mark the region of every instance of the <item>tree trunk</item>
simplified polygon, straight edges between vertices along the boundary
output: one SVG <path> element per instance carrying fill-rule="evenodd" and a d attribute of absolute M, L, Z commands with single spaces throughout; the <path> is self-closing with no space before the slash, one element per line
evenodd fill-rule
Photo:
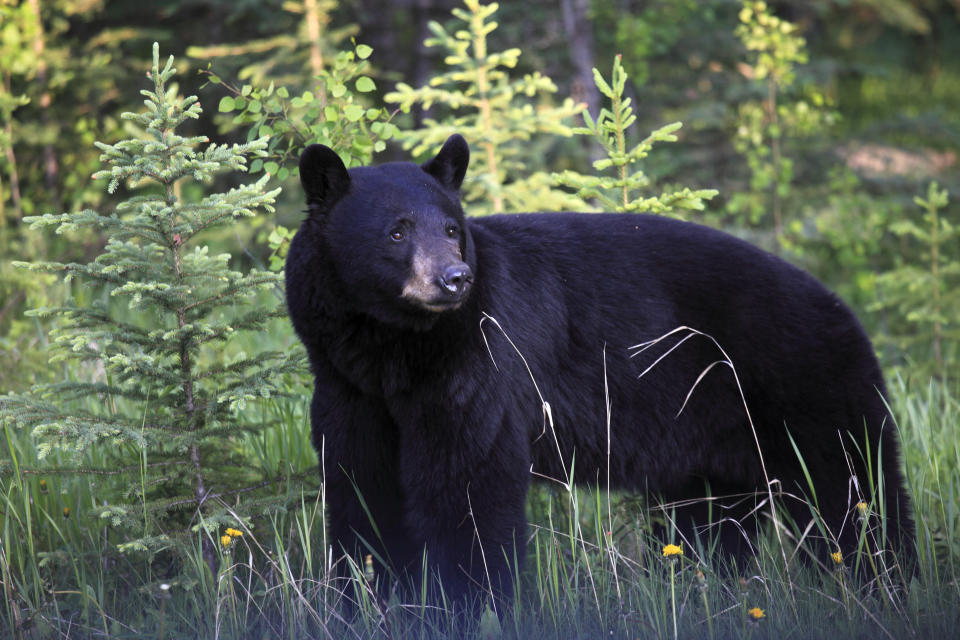
<path fill-rule="evenodd" d="M 49 128 L 49 109 L 52 99 L 47 87 L 47 66 L 44 56 L 45 47 L 43 25 L 39 0 L 29 0 L 29 4 L 37 20 L 37 34 L 32 44 L 33 51 L 37 60 L 37 84 L 44 89 L 38 101 L 40 108 L 40 119 L 44 130 Z M 58 211 L 62 210 L 58 186 L 59 167 L 53 143 L 46 143 L 43 148 L 44 179 L 46 191 L 50 198 L 52 207 Z"/>
<path fill-rule="evenodd" d="M 600 108 L 599 94 L 594 83 L 592 70 L 595 66 L 593 40 L 590 21 L 588 17 L 589 0 L 561 0 L 561 5 L 564 27 L 569 39 L 570 58 L 575 71 L 571 86 L 571 94 L 575 100 L 586 103 L 588 110 L 595 118 Z"/>
<path fill-rule="evenodd" d="M 321 37 L 321 22 L 320 11 L 315 0 L 304 0 L 305 20 L 307 32 L 309 49 L 309 59 L 312 76 L 318 76 L 323 69 L 323 57 L 320 39 Z"/>
<path fill-rule="evenodd" d="M 13 147 L 13 134 L 12 121 L 8 121 L 5 127 L 5 131 L 9 144 L 6 145 L 5 154 L 9 167 L 10 188 L 15 220 L 18 221 L 22 218 L 22 206 L 16 158 Z M 2 210 L 2 190 L 0 190 L 0 213 L 5 217 L 0 217 L 0 222 L 5 228 L 6 224 L 5 214 Z"/>
<path fill-rule="evenodd" d="M 417 31 L 414 57 L 413 86 L 418 87 L 424 86 L 429 82 L 431 70 L 429 51 L 423 42 L 430 36 L 429 25 L 431 0 L 416 0 L 415 9 L 416 31 Z M 418 103 L 413 108 L 414 128 L 422 128 L 425 117 L 429 117 L 429 111 L 425 109 Z"/>

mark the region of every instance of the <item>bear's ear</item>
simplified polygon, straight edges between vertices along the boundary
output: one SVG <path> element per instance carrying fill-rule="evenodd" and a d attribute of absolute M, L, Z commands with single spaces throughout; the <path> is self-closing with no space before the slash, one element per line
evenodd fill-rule
<path fill-rule="evenodd" d="M 338 201 L 348 190 L 350 183 L 350 178 L 344 165 L 338 154 L 329 147 L 319 144 L 312 144 L 302 152 L 299 162 L 300 181 L 306 195 L 306 201 L 311 212 L 317 209 L 326 210 Z"/>
<path fill-rule="evenodd" d="M 469 147 L 465 139 L 459 133 L 450 136 L 436 156 L 422 165 L 423 170 L 434 177 L 442 184 L 456 191 L 460 188 L 465 176 L 469 161 Z"/>

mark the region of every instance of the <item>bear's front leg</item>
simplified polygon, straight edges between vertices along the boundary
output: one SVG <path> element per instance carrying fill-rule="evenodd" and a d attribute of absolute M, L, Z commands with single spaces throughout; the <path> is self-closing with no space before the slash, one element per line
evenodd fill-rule
<path fill-rule="evenodd" d="M 455 602 L 467 599 L 468 608 L 480 605 L 491 595 L 501 603 L 512 601 L 515 577 L 524 559 L 526 536 L 525 504 L 529 481 L 529 462 L 528 445 L 521 432 L 505 428 L 492 430 L 497 436 L 485 441 L 475 439 L 476 432 L 453 423 L 432 422 L 417 428 L 415 438 L 406 429 L 401 433 L 400 456 L 401 475 L 407 500 L 406 519 L 410 532 L 425 544 L 433 588 L 442 588 L 444 595 Z"/>
<path fill-rule="evenodd" d="M 386 594 L 395 577 L 419 565 L 421 544 L 415 544 L 405 529 L 403 505 L 407 502 L 401 487 L 397 455 L 398 432 L 380 400 L 369 397 L 331 375 L 318 376 L 311 406 L 312 438 L 317 452 L 324 483 L 329 539 L 337 566 L 336 577 L 346 583 L 352 574 L 343 555 L 349 556 L 363 570 L 366 555 L 372 555 L 382 596 Z"/>

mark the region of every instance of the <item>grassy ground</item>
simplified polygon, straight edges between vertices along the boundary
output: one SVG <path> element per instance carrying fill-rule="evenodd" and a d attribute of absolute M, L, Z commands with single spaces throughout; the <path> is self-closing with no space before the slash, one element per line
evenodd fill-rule
<path fill-rule="evenodd" d="M 896 381 L 892 386 L 893 406 L 903 436 L 907 480 L 916 511 L 919 565 L 916 575 L 905 580 L 897 559 L 868 552 L 880 521 L 873 515 L 865 528 L 864 579 L 853 577 L 855 558 L 802 560 L 793 554 L 789 529 L 761 538 L 756 554 L 744 568 L 722 563 L 694 541 L 683 544 L 683 554 L 665 558 L 662 545 L 648 533 L 663 511 L 641 505 L 635 498 L 587 488 L 539 487 L 530 498 L 531 526 L 526 567 L 519 581 L 517 604 L 510 610 L 483 614 L 480 623 L 457 612 L 428 606 L 412 595 L 383 602 L 367 597 L 357 618 L 345 619 L 342 584 L 328 578 L 331 563 L 345 561 L 325 555 L 323 497 L 292 482 L 276 490 L 295 495 L 296 508 L 267 514 L 216 543 L 221 563 L 216 576 L 207 571 L 201 552 L 202 532 L 175 540 L 170 549 L 151 560 L 135 552 L 119 553 L 111 527 L 88 516 L 87 508 L 124 490 L 109 478 L 55 477 L 18 473 L 0 477 L 0 571 L 4 604 L 0 612 L 0 636 L 15 638 L 497 638 L 939 638 L 952 637 L 960 624 L 960 508 L 960 395 L 934 383 L 919 385 Z M 284 419 L 268 437 L 243 442 L 252 467 L 303 469 L 317 464 L 308 443 L 304 401 L 277 400 L 269 409 Z M 6 446 L 15 469 L 38 467 L 35 450 L 26 435 L 5 430 Z M 352 567 L 355 582 L 384 579 L 374 567 Z"/>

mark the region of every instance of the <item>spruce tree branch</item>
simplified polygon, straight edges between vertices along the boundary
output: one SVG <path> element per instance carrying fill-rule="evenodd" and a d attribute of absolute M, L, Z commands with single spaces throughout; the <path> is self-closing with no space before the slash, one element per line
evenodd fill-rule
<path fill-rule="evenodd" d="M 40 477 L 51 476 L 68 476 L 77 474 L 82 475 L 116 476 L 139 471 L 143 466 L 139 463 L 115 468 L 81 467 L 82 466 L 68 467 L 19 467 L 20 473 L 24 475 L 31 475 Z M 149 469 L 176 466 L 183 463 L 172 460 L 149 463 L 145 466 Z M 0 473 L 7 474 L 10 470 L 3 469 Z"/>
<path fill-rule="evenodd" d="M 65 382 L 51 385 L 47 393 L 56 396 L 60 403 L 71 399 L 88 397 L 92 395 L 100 395 L 120 397 L 132 400 L 146 400 L 150 398 L 150 394 L 144 392 L 142 388 L 125 388 L 105 383 L 91 382 Z"/>
<path fill-rule="evenodd" d="M 264 379 L 276 379 L 280 374 L 295 372 L 302 366 L 302 359 L 291 359 L 288 354 L 281 352 L 263 352 L 257 354 L 256 358 L 249 358 L 216 367 L 211 367 L 196 376 L 196 380 L 215 379 L 222 376 L 239 374 L 252 367 L 258 367 L 253 375 L 238 379 L 234 382 L 222 387 L 221 390 L 231 390 L 254 383 L 262 388 Z M 271 366 L 265 366 L 264 363 L 277 360 L 278 364 Z"/>
<path fill-rule="evenodd" d="M 167 504 L 167 508 L 171 508 L 177 506 L 195 504 L 213 500 L 222 500 L 226 497 L 235 496 L 256 491 L 265 487 L 273 485 L 285 480 L 300 478 L 306 479 L 316 473 L 318 469 L 314 468 L 304 472 L 289 476 L 280 476 L 279 474 L 256 484 L 241 488 L 232 490 L 208 494 L 202 501 L 195 498 L 191 498 L 174 501 Z"/>
<path fill-rule="evenodd" d="M 14 262 L 14 266 L 21 267 L 25 266 L 31 270 L 54 272 L 66 272 L 71 275 L 76 274 L 88 277 L 106 284 L 114 286 L 121 290 L 130 285 L 137 284 L 123 279 L 122 275 L 118 273 L 104 270 L 101 265 L 94 266 L 71 263 L 67 264 L 47 262 L 26 263 Z M 175 307 L 173 302 L 166 292 L 160 289 L 139 289 L 138 294 L 145 295 L 155 301 L 163 308 L 170 311 L 175 311 Z"/>
<path fill-rule="evenodd" d="M 215 302 L 221 302 L 237 295 L 246 293 L 250 288 L 265 284 L 274 284 L 279 278 L 274 274 L 269 274 L 265 273 L 263 276 L 246 278 L 235 286 L 231 287 L 216 294 L 200 300 L 192 302 L 182 307 L 183 312 L 191 311 L 201 306 Z"/>
<path fill-rule="evenodd" d="M 207 334 L 197 339 L 197 344 L 204 344 L 217 341 L 224 341 L 242 331 L 255 331 L 263 329 L 268 321 L 287 317 L 286 311 L 280 307 L 265 312 L 259 310 L 250 312 L 228 324 L 211 328 Z"/>
<path fill-rule="evenodd" d="M 90 441 L 127 434 L 138 436 L 130 440 L 146 440 L 145 436 L 153 436 L 158 443 L 169 439 L 171 434 L 176 433 L 176 425 L 165 423 L 152 423 L 111 418 L 76 409 L 69 412 L 57 410 L 54 405 L 37 403 L 26 403 L 15 405 L 0 399 L 0 408 L 12 410 L 15 423 L 20 427 L 33 428 L 45 425 L 56 425 L 61 432 L 67 431 L 69 427 L 75 427 L 80 423 L 96 429 L 88 432 L 97 436 Z"/>

